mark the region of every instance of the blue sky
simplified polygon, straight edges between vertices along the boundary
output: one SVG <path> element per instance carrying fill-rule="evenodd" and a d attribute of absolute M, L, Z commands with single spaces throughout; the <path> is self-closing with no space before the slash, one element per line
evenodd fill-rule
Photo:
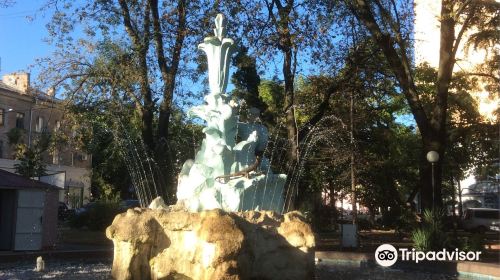
<path fill-rule="evenodd" d="M 7 8 L 0 8 L 0 57 L 1 59 L 0 76 L 17 71 L 30 71 L 32 81 L 36 80 L 39 72 L 36 68 L 30 68 L 35 62 L 37 58 L 50 56 L 54 48 L 43 40 L 48 34 L 45 26 L 49 20 L 49 13 L 39 11 L 47 0 L 22 0 Z M 271 68 L 266 70 L 266 76 L 272 77 L 274 72 L 280 67 L 281 62 L 279 58 L 275 58 L 274 65 L 267 65 Z M 413 116 L 399 116 L 397 121 L 407 124 L 414 123 Z M 304 74 L 310 71 L 311 64 L 306 62 Z M 229 92 L 232 88 L 231 83 L 228 87 Z M 201 85 L 197 85 L 201 89 Z"/>
<path fill-rule="evenodd" d="M 18 71 L 27 71 L 29 66 L 33 64 L 36 58 L 38 58 L 50 55 L 53 48 L 42 40 L 48 35 L 44 24 L 49 20 L 43 13 L 36 13 L 45 1 L 43 0 L 24 0 L 16 2 L 12 7 L 4 8 L 0 8 L 0 50 L 1 64 L 0 75 Z M 35 68 L 32 72 L 35 77 L 37 72 Z"/>

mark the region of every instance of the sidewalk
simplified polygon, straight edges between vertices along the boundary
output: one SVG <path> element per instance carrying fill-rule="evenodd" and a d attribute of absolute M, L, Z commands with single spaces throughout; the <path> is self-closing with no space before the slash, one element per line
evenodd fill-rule
<path fill-rule="evenodd" d="M 84 260 L 86 261 L 91 260 L 109 260 L 111 263 L 113 256 L 113 248 L 99 247 L 95 246 L 73 245 L 68 244 L 67 248 L 56 249 L 52 250 L 32 251 L 0 251 L 0 266 L 8 263 L 27 262 L 31 262 L 35 263 L 37 257 L 42 256 L 46 260 Z"/>
<path fill-rule="evenodd" d="M 111 263 L 113 256 L 113 246 L 111 241 L 106 238 L 104 232 L 89 231 L 84 229 L 74 229 L 59 226 L 57 241 L 53 248 L 41 250 L 42 251 L 0 251 L 0 265 L 16 262 L 35 262 L 36 258 L 40 256 L 47 260 L 109 260 Z"/>

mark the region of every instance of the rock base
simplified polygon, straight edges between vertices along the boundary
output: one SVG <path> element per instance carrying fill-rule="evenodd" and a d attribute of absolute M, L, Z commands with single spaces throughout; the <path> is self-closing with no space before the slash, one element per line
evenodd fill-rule
<path fill-rule="evenodd" d="M 310 227 L 299 212 L 292 212 L 282 215 L 270 211 L 226 212 L 218 209 L 196 213 L 158 209 L 143 209 L 135 208 L 116 216 L 112 225 L 107 228 L 106 236 L 114 242 L 114 256 L 112 272 L 113 279 L 191 279 L 195 280 L 212 279 L 314 279 L 314 236 Z"/>

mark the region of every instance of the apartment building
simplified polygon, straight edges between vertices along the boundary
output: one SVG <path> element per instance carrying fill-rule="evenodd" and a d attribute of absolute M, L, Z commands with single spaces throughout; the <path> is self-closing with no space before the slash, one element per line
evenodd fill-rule
<path fill-rule="evenodd" d="M 63 135 L 64 140 L 43 152 L 43 161 L 46 165 L 46 172 L 48 176 L 57 177 L 61 182 L 59 200 L 67 203 L 72 207 L 81 207 L 90 197 L 91 156 L 78 149 L 76 142 L 75 125 L 69 122 L 64 101 L 56 98 L 52 89 L 46 93 L 38 91 L 30 87 L 30 73 L 15 73 L 5 75 L 0 82 L 0 169 L 15 173 L 16 155 L 16 146 L 23 143 L 27 148 L 35 145 L 42 137 L 59 135 Z"/>

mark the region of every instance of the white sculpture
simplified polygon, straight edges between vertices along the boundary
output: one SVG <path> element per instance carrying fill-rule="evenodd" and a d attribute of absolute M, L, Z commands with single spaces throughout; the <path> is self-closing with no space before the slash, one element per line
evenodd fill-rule
<path fill-rule="evenodd" d="M 273 210 L 279 212 L 283 211 L 283 190 L 287 175 L 281 174 L 273 174 L 270 168 L 269 160 L 262 156 L 268 140 L 268 130 L 258 120 L 259 111 L 254 108 L 250 109 L 249 116 L 250 123 L 237 123 L 238 104 L 229 98 L 225 93 L 227 85 L 229 65 L 234 43 L 231 38 L 224 38 L 226 23 L 222 14 L 218 14 L 215 20 L 214 36 L 205 38 L 198 48 L 206 52 L 208 64 L 210 92 L 205 98 L 206 104 L 192 107 L 187 114 L 192 117 L 198 117 L 206 121 L 206 126 L 203 130 L 206 136 L 194 160 L 188 160 L 184 164 L 178 179 L 177 197 L 180 203 L 193 212 L 218 208 L 228 211 L 263 210 Z M 245 140 L 236 143 L 236 135 Z"/>

